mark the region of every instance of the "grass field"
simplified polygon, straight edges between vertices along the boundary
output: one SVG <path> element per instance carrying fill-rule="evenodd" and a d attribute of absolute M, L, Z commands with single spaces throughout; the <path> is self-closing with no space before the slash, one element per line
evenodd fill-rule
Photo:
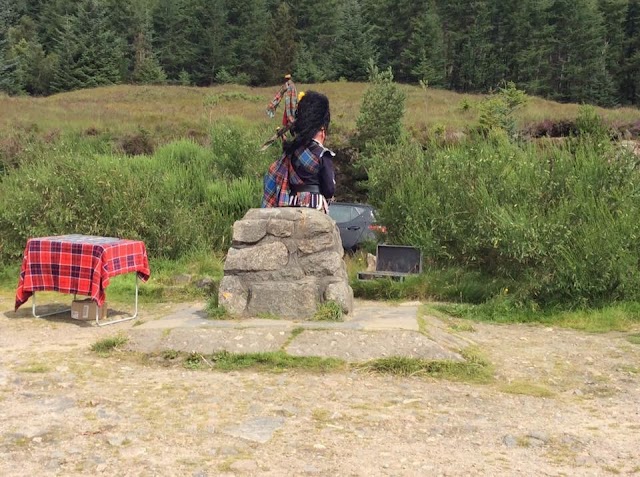
<path fill-rule="evenodd" d="M 118 85 L 114 86 L 72 92 L 41 98 L 0 96 L 0 134 L 5 137 L 20 129 L 51 135 L 57 132 L 76 131 L 108 132 L 115 134 L 143 129 L 159 139 L 170 139 L 187 135 L 205 134 L 210 121 L 235 116 L 256 124 L 279 126 L 279 114 L 271 121 L 265 114 L 265 106 L 277 89 L 273 87 L 254 88 L 238 86 L 220 86 L 205 88 L 174 86 L 142 86 Z M 435 128 L 452 132 L 463 131 L 477 121 L 478 112 L 474 106 L 484 96 L 463 94 L 403 84 L 402 89 L 407 93 L 405 126 L 415 133 L 427 133 Z M 312 85 L 298 84 L 298 91 L 313 89 L 327 94 L 331 102 L 333 131 L 339 135 L 348 135 L 354 129 L 366 83 L 337 82 Z M 547 119 L 559 120 L 575 118 L 580 106 L 575 104 L 562 104 L 532 97 L 529 103 L 518 112 L 519 126 Z M 602 116 L 612 122 L 630 122 L 639 120 L 640 114 L 636 108 L 596 109 Z"/>

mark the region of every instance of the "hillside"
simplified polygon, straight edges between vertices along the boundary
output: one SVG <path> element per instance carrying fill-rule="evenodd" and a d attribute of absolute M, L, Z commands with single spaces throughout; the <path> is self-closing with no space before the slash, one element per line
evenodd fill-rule
<path fill-rule="evenodd" d="M 181 136 L 206 136 L 209 123 L 220 118 L 237 117 L 256 126 L 279 126 L 279 119 L 270 120 L 264 113 L 265 106 L 276 91 L 275 87 L 255 88 L 236 86 L 220 86 L 204 88 L 173 86 L 143 86 L 120 85 L 77 91 L 39 98 L 0 96 L 0 133 L 5 139 L 25 131 L 43 136 L 69 132 L 106 132 L 116 135 L 128 132 L 143 130 L 161 141 Z M 475 105 L 483 96 L 403 85 L 403 89 L 407 94 L 405 124 L 415 135 L 424 136 L 435 130 L 463 131 L 477 121 L 478 115 Z M 314 89 L 327 94 L 331 100 L 334 138 L 338 135 L 349 135 L 354 129 L 366 83 L 335 82 L 310 85 L 298 84 L 298 91 Z M 533 97 L 519 113 L 520 127 L 545 120 L 571 119 L 576 117 L 580 105 L 559 103 Z M 606 120 L 615 123 L 634 123 L 640 121 L 640 110 L 628 107 L 615 109 L 596 109 Z"/>

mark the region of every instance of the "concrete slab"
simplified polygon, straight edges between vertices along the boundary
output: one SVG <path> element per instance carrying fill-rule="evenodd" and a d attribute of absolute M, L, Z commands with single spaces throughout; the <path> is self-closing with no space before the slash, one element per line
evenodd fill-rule
<path fill-rule="evenodd" d="M 354 313 L 345 316 L 343 322 L 328 322 L 276 319 L 247 318 L 232 320 L 218 320 L 209 318 L 205 310 L 206 303 L 198 303 L 178 308 L 169 314 L 154 320 L 148 321 L 136 326 L 137 329 L 161 329 L 209 327 L 216 328 L 281 328 L 290 329 L 298 327 L 353 329 L 372 330 L 409 330 L 418 331 L 417 314 L 419 303 L 415 302 L 404 303 L 397 305 L 363 301 L 364 302 L 356 302 Z"/>
<path fill-rule="evenodd" d="M 385 357 L 401 356 L 435 360 L 463 360 L 458 351 L 469 344 L 449 335 L 445 327 L 432 317 L 431 332 L 426 335 L 420 332 L 417 318 L 420 302 L 393 304 L 357 300 L 353 314 L 345 316 L 345 322 L 325 322 L 271 319 L 249 319 L 219 320 L 209 319 L 205 310 L 206 303 L 195 303 L 176 308 L 165 316 L 133 326 L 129 331 L 128 349 L 146 353 L 157 353 L 169 350 L 184 352 L 194 352 L 207 355 L 224 350 L 235 353 L 250 353 L 282 350 L 294 356 L 334 357 L 353 362 Z"/>
<path fill-rule="evenodd" d="M 295 356 L 313 356 L 338 358 L 351 362 L 359 362 L 373 359 L 398 356 L 434 360 L 446 360 L 463 361 L 462 356 L 447 349 L 425 336 L 417 332 L 392 330 L 382 331 L 329 330 L 308 330 L 296 336 L 284 350 L 289 354 Z"/>
<path fill-rule="evenodd" d="M 228 328 L 189 328 L 159 329 L 130 329 L 128 349 L 146 353 L 158 353 L 170 350 L 188 353 L 192 352 L 207 355 L 222 351 L 227 351 L 235 353 L 251 353 L 277 351 L 282 347 L 291 334 L 289 330 L 277 330 L 266 328 L 248 328 L 244 329 Z"/>
<path fill-rule="evenodd" d="M 346 317 L 345 322 L 353 324 L 355 328 L 366 330 L 407 330 L 418 331 L 417 315 L 419 304 L 414 302 L 398 305 L 391 305 L 372 302 L 362 302 L 357 304 L 352 315 Z"/>

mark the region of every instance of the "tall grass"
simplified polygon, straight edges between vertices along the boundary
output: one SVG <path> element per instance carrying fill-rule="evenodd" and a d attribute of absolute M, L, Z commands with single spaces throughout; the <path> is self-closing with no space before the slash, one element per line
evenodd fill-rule
<path fill-rule="evenodd" d="M 435 265 L 458 266 L 520 283 L 513 299 L 531 300 L 544 306 L 562 303 L 571 306 L 594 305 L 620 299 L 637 299 L 640 291 L 640 274 L 637 266 L 640 256 L 637 237 L 640 233 L 640 212 L 637 206 L 640 189 L 640 176 L 636 170 L 637 158 L 604 142 L 596 142 L 590 139 L 575 139 L 562 146 L 542 150 L 533 144 L 514 144 L 497 135 L 485 140 L 447 147 L 423 147 L 410 141 L 396 147 L 380 149 L 367 160 L 370 182 L 370 197 L 396 242 L 420 247 L 429 261 Z"/>
<path fill-rule="evenodd" d="M 545 309 L 538 309 L 534 307 L 517 306 L 505 296 L 498 296 L 486 303 L 475 305 L 464 303 L 440 303 L 432 305 L 428 308 L 451 316 L 479 321 L 488 321 L 502 323 L 540 323 L 596 333 L 614 331 L 628 331 L 636 327 L 640 320 L 639 302 L 628 302 L 612 304 L 606 306 L 587 309 L 564 310 L 560 307 L 549 307 Z"/>
<path fill-rule="evenodd" d="M 175 259 L 198 250 L 220 250 L 229 243 L 232 224 L 250 208 L 259 206 L 262 189 L 261 176 L 266 168 L 261 164 L 270 158 L 257 153 L 257 139 L 250 143 L 243 124 L 225 123 L 213 125 L 212 138 L 224 137 L 225 141 L 215 140 L 209 149 L 188 140 L 182 140 L 160 148 L 154 155 L 129 157 L 94 153 L 81 148 L 57 150 L 30 160 L 28 166 L 7 172 L 0 183 L 0 259 L 5 261 L 19 257 L 28 237 L 76 233 L 143 239 L 151 256 Z"/>

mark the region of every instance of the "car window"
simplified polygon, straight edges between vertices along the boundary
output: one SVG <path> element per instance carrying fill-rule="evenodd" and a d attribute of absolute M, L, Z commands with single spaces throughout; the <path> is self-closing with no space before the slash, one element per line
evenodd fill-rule
<path fill-rule="evenodd" d="M 374 213 L 372 208 L 366 207 L 354 207 L 354 212 L 355 210 L 356 217 L 367 222 L 374 222 L 376 221 Z"/>
<path fill-rule="evenodd" d="M 329 208 L 329 215 L 334 219 L 336 223 L 342 223 L 349 222 L 352 218 L 352 207 L 346 206 L 331 205 Z"/>

